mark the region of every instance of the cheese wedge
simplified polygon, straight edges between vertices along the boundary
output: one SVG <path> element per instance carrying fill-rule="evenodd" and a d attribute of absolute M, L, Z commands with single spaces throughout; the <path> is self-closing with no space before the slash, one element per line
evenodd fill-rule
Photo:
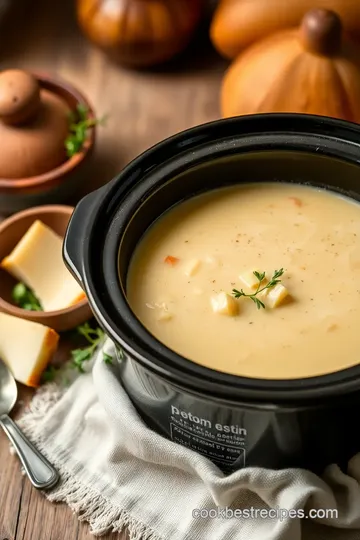
<path fill-rule="evenodd" d="M 59 335 L 53 330 L 43 325 L 8 315 L 4 313 L 0 313 L 0 357 L 7 365 L 17 381 L 27 386 L 34 387 L 39 386 L 42 374 L 56 350 L 59 342 Z"/>
<path fill-rule="evenodd" d="M 16 279 L 28 286 L 39 300 L 44 311 L 57 311 L 73 305 L 85 298 L 84 292 L 67 269 L 62 258 L 62 238 L 51 229 L 37 219 L 8 256 L 3 259 L 0 266 L 6 270 Z"/>

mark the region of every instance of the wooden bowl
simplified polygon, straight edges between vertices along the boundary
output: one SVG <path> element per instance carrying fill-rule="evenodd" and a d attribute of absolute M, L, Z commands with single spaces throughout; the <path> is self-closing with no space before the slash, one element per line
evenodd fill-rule
<path fill-rule="evenodd" d="M 51 312 L 38 312 L 25 310 L 15 305 L 12 299 L 12 291 L 17 282 L 11 275 L 4 270 L 0 268 L 0 311 L 25 319 L 43 324 L 59 332 L 70 330 L 83 323 L 94 317 L 86 298 L 75 305 L 65 309 Z M 20 212 L 0 223 L 0 261 L 9 254 L 34 222 L 38 219 L 51 228 L 60 235 L 64 237 L 68 223 L 73 211 L 73 207 L 57 205 L 50 205 L 33 208 Z"/>
<path fill-rule="evenodd" d="M 0 214 L 7 216 L 16 212 L 32 207 L 45 204 L 57 204 L 67 203 L 80 189 L 81 184 L 88 181 L 87 171 L 89 171 L 89 164 L 94 148 L 96 136 L 96 126 L 88 129 L 88 136 L 81 151 L 54 169 L 41 175 L 17 179 L 0 178 Z M 56 77 L 32 72 L 31 74 L 39 81 L 40 87 L 56 94 L 64 100 L 72 111 L 76 111 L 77 106 L 81 105 L 87 108 L 90 118 L 95 118 L 95 113 L 89 102 L 78 90 L 68 83 Z"/>

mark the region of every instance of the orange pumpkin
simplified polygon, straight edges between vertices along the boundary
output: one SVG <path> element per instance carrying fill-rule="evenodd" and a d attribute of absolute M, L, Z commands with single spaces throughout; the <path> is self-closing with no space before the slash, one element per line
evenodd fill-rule
<path fill-rule="evenodd" d="M 226 57 L 233 59 L 248 46 L 276 32 L 298 26 L 306 12 L 314 8 L 323 8 L 335 11 L 341 17 L 345 31 L 360 37 L 360 0 L 221 0 L 214 14 L 210 31 L 211 39 L 216 49 Z"/>
<path fill-rule="evenodd" d="M 269 112 L 294 112 L 330 116 L 360 123 L 360 50 L 344 37 L 340 19 L 334 12 L 318 9 L 306 14 L 299 29 L 280 32 L 246 49 L 232 64 L 225 75 L 222 86 L 221 101 L 222 113 L 224 117 Z"/>
<path fill-rule="evenodd" d="M 112 58 L 121 63 L 135 67 L 145 67 L 164 62 L 181 52 L 189 43 L 202 15 L 203 0 L 77 0 L 77 15 L 80 27 L 89 40 L 109 54 Z"/>

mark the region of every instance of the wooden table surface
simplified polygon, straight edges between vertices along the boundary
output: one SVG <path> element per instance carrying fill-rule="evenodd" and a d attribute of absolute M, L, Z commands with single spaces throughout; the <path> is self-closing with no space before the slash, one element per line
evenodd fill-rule
<path fill-rule="evenodd" d="M 108 114 L 107 126 L 100 129 L 93 173 L 86 186 L 89 191 L 111 179 L 126 163 L 151 145 L 181 130 L 219 117 L 219 90 L 221 77 L 226 65 L 212 50 L 206 39 L 207 31 L 201 33 L 190 54 L 169 68 L 146 73 L 131 72 L 110 64 L 106 58 L 86 41 L 78 30 L 74 14 L 75 0 L 50 1 L 46 0 L 21 0 L 18 4 L 26 5 L 0 32 L 0 69 L 23 67 L 30 69 L 56 72 L 85 91 L 96 108 L 98 115 Z M 66 506 L 50 504 L 21 474 L 17 458 L 10 455 L 6 437 L 0 432 L 0 540 L 86 540 L 91 538 L 87 524 L 81 524 Z M 65 356 L 70 344 L 63 340 L 58 359 Z M 19 397 L 25 401 L 31 397 L 31 391 L 21 388 Z M 126 538 L 125 534 L 103 536 L 104 540 L 118 540 Z"/>

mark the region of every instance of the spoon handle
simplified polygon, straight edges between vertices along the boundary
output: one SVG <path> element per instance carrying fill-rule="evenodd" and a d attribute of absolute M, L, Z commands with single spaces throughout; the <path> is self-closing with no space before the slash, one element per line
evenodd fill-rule
<path fill-rule="evenodd" d="M 21 431 L 17 425 L 11 420 L 11 418 L 5 415 L 0 417 L 0 423 L 17 452 L 23 466 L 33 486 L 38 489 L 48 489 L 55 486 L 59 480 L 59 474 L 40 452 L 34 447 Z"/>

